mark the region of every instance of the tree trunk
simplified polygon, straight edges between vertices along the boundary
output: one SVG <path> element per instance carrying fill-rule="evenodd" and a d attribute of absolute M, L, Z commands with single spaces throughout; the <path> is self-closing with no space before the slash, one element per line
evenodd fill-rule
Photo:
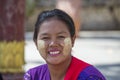
<path fill-rule="evenodd" d="M 25 10 L 24 12 L 25 8 L 25 0 L 0 0 L 0 72 L 21 72 L 23 71 L 22 67 L 24 64 L 24 18 Z"/>

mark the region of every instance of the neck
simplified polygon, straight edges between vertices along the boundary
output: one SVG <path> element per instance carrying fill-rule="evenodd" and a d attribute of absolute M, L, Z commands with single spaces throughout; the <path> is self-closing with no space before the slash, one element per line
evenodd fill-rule
<path fill-rule="evenodd" d="M 52 64 L 48 64 L 48 67 L 50 71 L 51 80 L 64 80 L 64 77 L 69 66 L 71 61 L 72 57 L 70 58 L 64 62 L 63 62 L 59 64 L 54 64 L 56 65 Z"/>

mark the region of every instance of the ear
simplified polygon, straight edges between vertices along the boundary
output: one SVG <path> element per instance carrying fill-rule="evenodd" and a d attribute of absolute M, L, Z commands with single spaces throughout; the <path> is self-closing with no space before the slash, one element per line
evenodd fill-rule
<path fill-rule="evenodd" d="M 72 47 L 74 47 L 75 39 L 76 39 L 76 35 L 75 34 L 72 38 Z"/>

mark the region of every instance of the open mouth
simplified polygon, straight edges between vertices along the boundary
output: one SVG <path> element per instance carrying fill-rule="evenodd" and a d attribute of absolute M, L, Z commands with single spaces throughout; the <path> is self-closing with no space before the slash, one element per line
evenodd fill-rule
<path fill-rule="evenodd" d="M 51 51 L 53 52 L 49 52 L 49 54 L 54 55 L 61 53 L 59 52 L 61 51 Z"/>
<path fill-rule="evenodd" d="M 55 48 L 54 49 L 50 49 L 48 52 L 49 55 L 52 56 L 56 56 L 60 54 L 60 50 L 59 50 Z"/>

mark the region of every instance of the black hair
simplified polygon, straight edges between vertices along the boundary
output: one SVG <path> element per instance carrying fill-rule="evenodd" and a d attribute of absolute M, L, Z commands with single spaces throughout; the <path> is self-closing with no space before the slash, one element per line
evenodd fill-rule
<path fill-rule="evenodd" d="M 62 21 L 65 22 L 65 23 L 67 26 L 69 30 L 71 36 L 72 38 L 75 34 L 75 28 L 74 23 L 72 19 L 68 14 L 63 11 L 58 9 L 53 9 L 55 10 L 48 10 L 44 11 L 40 14 L 39 15 L 36 22 L 34 30 L 33 40 L 37 40 L 37 38 L 40 26 L 43 22 L 51 18 L 57 18 L 57 19 Z"/>

